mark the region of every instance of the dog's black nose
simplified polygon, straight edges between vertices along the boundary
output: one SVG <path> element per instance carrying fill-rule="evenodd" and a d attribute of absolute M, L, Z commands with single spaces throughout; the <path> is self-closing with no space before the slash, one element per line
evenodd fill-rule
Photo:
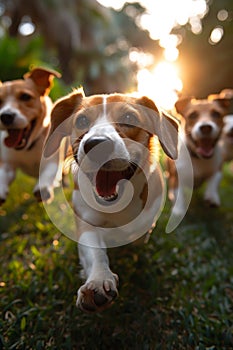
<path fill-rule="evenodd" d="M 114 149 L 114 144 L 112 140 L 110 138 L 101 136 L 94 136 L 96 137 L 91 137 L 85 141 L 84 148 L 85 153 L 88 154 L 89 158 L 97 162 L 103 159 L 103 161 L 107 154 L 108 155 L 112 153 Z"/>
<path fill-rule="evenodd" d="M 203 135 L 209 135 L 212 131 L 212 126 L 208 124 L 207 124 L 200 126 L 200 130 Z"/>
<path fill-rule="evenodd" d="M 11 112 L 5 112 L 1 114 L 0 117 L 0 118 L 2 122 L 5 126 L 10 126 L 13 122 L 15 117 L 15 113 Z"/>

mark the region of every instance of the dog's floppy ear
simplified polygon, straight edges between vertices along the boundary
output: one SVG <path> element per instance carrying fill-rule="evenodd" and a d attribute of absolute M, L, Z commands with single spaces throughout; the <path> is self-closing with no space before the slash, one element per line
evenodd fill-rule
<path fill-rule="evenodd" d="M 172 159 L 176 159 L 178 155 L 178 129 L 179 125 L 177 120 L 165 112 L 160 112 L 159 110 L 153 101 L 147 97 L 144 96 L 136 101 L 139 104 L 146 107 L 146 112 L 148 112 L 150 120 L 149 119 L 148 131 L 158 136 L 161 145 L 165 153 Z M 151 109 L 153 113 L 149 113 Z"/>
<path fill-rule="evenodd" d="M 184 115 L 184 111 L 187 106 L 191 101 L 194 98 L 190 97 L 184 97 L 182 98 L 181 96 L 180 100 L 179 98 L 175 104 L 175 108 L 178 113 L 182 115 Z"/>
<path fill-rule="evenodd" d="M 208 100 L 210 101 L 214 101 L 218 103 L 220 107 L 221 107 L 227 111 L 229 107 L 231 102 L 230 101 L 233 97 L 233 91 L 232 89 L 232 94 L 231 96 L 230 89 L 225 89 L 220 92 L 220 94 L 212 94 L 208 96 Z"/>
<path fill-rule="evenodd" d="M 71 134 L 72 121 L 67 119 L 80 107 L 83 97 L 83 93 L 77 90 L 70 94 L 58 100 L 55 104 L 52 110 L 51 115 L 51 125 L 48 137 L 47 137 L 44 154 L 45 157 L 50 157 L 59 147 L 62 139 L 67 136 Z"/>
<path fill-rule="evenodd" d="M 173 117 L 167 113 L 163 111 L 161 114 L 162 115 L 161 130 L 161 134 L 159 137 L 160 142 L 163 149 L 168 156 L 172 159 L 177 159 L 178 155 L 178 138 L 179 124 L 177 120 Z"/>
<path fill-rule="evenodd" d="M 233 99 L 233 89 L 227 88 L 228 89 L 224 89 L 220 92 L 219 96 L 222 98 Z"/>
<path fill-rule="evenodd" d="M 55 77 L 60 78 L 61 76 L 62 75 L 58 72 L 53 70 L 46 69 L 41 67 L 38 67 L 33 69 L 29 72 L 25 74 L 24 75 L 24 79 L 29 79 L 33 80 L 33 81 L 37 87 L 37 89 L 40 93 L 40 95 L 48 95 L 52 86 L 52 82 L 54 78 Z"/>

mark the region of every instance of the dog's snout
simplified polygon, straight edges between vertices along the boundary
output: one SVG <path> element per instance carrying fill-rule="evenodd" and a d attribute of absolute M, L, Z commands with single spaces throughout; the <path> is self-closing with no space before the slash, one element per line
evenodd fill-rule
<path fill-rule="evenodd" d="M 200 130 L 203 135 L 209 135 L 212 131 L 212 126 L 208 124 L 205 124 L 200 126 Z"/>
<path fill-rule="evenodd" d="M 91 137 L 85 141 L 84 148 L 85 153 L 88 154 L 89 157 L 94 160 L 99 160 L 99 158 L 104 158 L 107 153 L 108 155 L 112 153 L 114 149 L 114 144 L 112 140 L 110 138 L 106 137 L 98 136 L 94 136 L 96 137 Z"/>
<path fill-rule="evenodd" d="M 10 126 L 13 122 L 15 117 L 15 113 L 9 112 L 5 112 L 1 114 L 0 118 L 2 122 L 5 126 Z"/>

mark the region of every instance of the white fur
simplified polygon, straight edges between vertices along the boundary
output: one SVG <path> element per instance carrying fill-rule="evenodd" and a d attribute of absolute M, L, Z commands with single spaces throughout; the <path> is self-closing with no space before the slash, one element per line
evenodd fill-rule
<path fill-rule="evenodd" d="M 228 115 L 224 117 L 224 125 L 220 143 L 223 156 L 223 157 L 225 161 L 229 161 L 233 160 L 233 138 L 229 139 L 229 137 L 227 137 L 227 135 L 232 129 L 233 131 L 233 115 Z"/>
<path fill-rule="evenodd" d="M 210 135 L 209 133 L 209 137 L 213 138 L 217 137 L 219 133 L 219 129 L 217 125 L 212 121 L 198 121 L 194 126 L 192 129 L 191 134 L 194 140 L 197 140 L 203 137 L 203 134 L 201 130 L 201 127 L 206 126 L 210 126 L 211 128 L 212 129 Z"/>
<path fill-rule="evenodd" d="M 220 200 L 218 192 L 220 180 L 221 180 L 221 166 L 223 161 L 222 156 L 222 150 L 218 142 L 215 147 L 214 153 L 212 157 L 208 159 L 202 159 L 197 157 L 191 156 L 191 164 L 193 172 L 194 187 L 198 187 L 204 183 L 206 183 L 206 187 L 204 195 L 204 199 L 212 206 L 220 206 Z M 184 213 L 185 211 L 184 189 L 189 182 L 190 171 L 187 171 L 187 163 L 183 161 L 183 157 L 178 157 L 176 164 L 177 171 L 182 175 L 182 181 L 179 185 L 179 188 L 169 189 L 169 197 L 172 201 L 174 203 L 176 199 L 178 199 L 176 205 L 173 209 L 173 213 L 178 216 Z M 184 143 L 185 141 L 185 134 L 184 137 Z"/>
<path fill-rule="evenodd" d="M 73 204 L 76 217 L 78 246 L 80 261 L 84 270 L 85 282 L 78 290 L 77 305 L 82 309 L 86 311 L 99 311 L 107 307 L 117 295 L 118 276 L 110 270 L 106 248 L 110 246 L 118 246 L 129 243 L 143 236 L 153 225 L 160 212 L 161 204 L 164 202 L 162 186 L 163 187 L 162 177 L 158 169 L 155 165 L 153 169 L 150 164 L 144 164 L 143 168 L 144 172 L 147 176 L 147 180 L 149 191 L 145 207 L 143 209 L 143 199 L 139 197 L 143 190 L 145 183 L 145 176 L 141 172 L 131 179 L 132 184 L 126 184 L 120 202 L 123 206 L 121 211 L 113 202 L 109 207 L 96 201 L 93 193 L 92 186 L 85 174 L 80 176 L 81 168 L 74 176 L 75 183 L 78 183 L 78 188 L 73 191 Z M 145 154 L 145 147 L 141 147 L 135 142 L 124 142 L 114 127 L 106 114 L 106 99 L 103 99 L 103 113 L 85 135 L 79 145 L 77 153 L 77 157 L 80 163 L 84 162 L 85 153 L 83 148 L 86 140 L 93 136 L 106 136 L 114 142 L 114 148 L 110 158 L 122 158 L 128 161 L 135 157 L 139 152 L 142 158 L 148 158 Z M 93 169 L 93 163 L 89 159 L 83 169 L 88 170 Z M 105 301 L 98 304 L 98 298 Z M 133 200 L 127 202 L 129 198 Z"/>

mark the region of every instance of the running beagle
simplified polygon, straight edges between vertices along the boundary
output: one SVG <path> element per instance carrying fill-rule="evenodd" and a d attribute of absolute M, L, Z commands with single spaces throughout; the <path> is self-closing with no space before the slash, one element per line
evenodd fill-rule
<path fill-rule="evenodd" d="M 43 68 L 35 68 L 24 75 L 24 78 L 16 80 L 0 83 L 0 204 L 4 203 L 7 197 L 9 190 L 9 186 L 14 179 L 16 174 L 16 170 L 19 168 L 27 174 L 38 178 L 43 146 L 50 127 L 50 115 L 52 107 L 52 102 L 48 95 L 51 88 L 52 81 L 54 77 L 60 77 L 60 73 Z M 34 189 L 34 194 L 38 200 L 44 199 L 45 200 L 51 199 L 53 195 L 53 188 L 60 176 L 58 171 L 59 165 L 59 154 L 57 153 L 45 166 L 41 171 L 40 178 Z"/>
<path fill-rule="evenodd" d="M 80 262 L 84 270 L 86 281 L 78 290 L 77 305 L 83 310 L 89 312 L 101 311 L 110 305 L 118 294 L 118 276 L 111 271 L 106 251 L 107 247 L 119 246 L 133 241 L 141 237 L 152 228 L 160 210 L 163 199 L 163 179 L 157 162 L 159 150 L 157 140 L 159 140 L 165 153 L 174 160 L 177 156 L 178 123 L 171 117 L 160 112 L 154 103 L 146 97 L 138 98 L 123 94 L 95 95 L 86 97 L 78 90 L 57 101 L 53 109 L 51 118 L 52 126 L 45 150 L 45 156 L 50 157 L 58 148 L 63 137 L 69 134 L 72 150 L 74 187 L 72 200 L 76 222 Z"/>
<path fill-rule="evenodd" d="M 205 201 L 211 206 L 215 207 L 220 205 L 220 200 L 218 192 L 219 185 L 222 175 L 221 170 L 223 159 L 221 149 L 219 142 L 223 127 L 223 117 L 227 114 L 229 103 L 229 98 L 220 98 L 219 95 L 211 95 L 206 99 L 182 98 L 177 101 L 175 105 L 176 110 L 181 116 L 181 138 L 185 141 L 182 147 L 186 146 L 190 154 L 193 173 L 194 187 L 197 187 L 206 181 L 206 187 L 204 197 Z M 176 167 L 174 162 L 168 160 L 168 168 L 169 174 L 168 178 L 169 188 L 169 197 L 174 204 L 179 192 L 179 203 L 176 203 L 175 210 L 175 215 L 181 215 L 184 211 L 184 194 L 182 193 L 184 189 L 178 186 L 177 169 L 185 176 L 187 164 L 178 158 L 176 162 Z"/>

